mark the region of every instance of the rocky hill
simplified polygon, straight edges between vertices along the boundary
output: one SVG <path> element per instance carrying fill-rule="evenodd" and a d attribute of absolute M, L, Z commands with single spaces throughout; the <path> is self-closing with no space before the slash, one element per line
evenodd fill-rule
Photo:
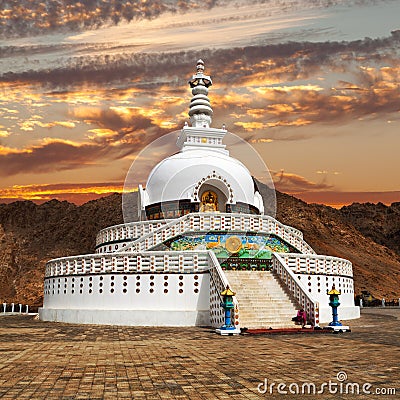
<path fill-rule="evenodd" d="M 365 236 L 372 239 L 376 242 L 389 248 L 400 254 L 400 202 L 396 202 L 389 206 L 387 206 L 381 203 L 376 204 L 368 203 L 363 204 L 357 203 L 344 207 L 340 210 L 342 215 L 346 221 L 353 225 Z"/>
<path fill-rule="evenodd" d="M 77 206 L 71 203 L 54 200 L 39 205 L 26 200 L 9 204 L 0 204 L 0 301 L 17 302 L 33 305 L 41 305 L 42 299 L 44 266 L 47 260 L 56 257 L 81 254 L 93 252 L 96 233 L 102 228 L 123 222 L 121 207 L 121 195 L 115 194 Z M 318 253 L 332 255 L 346 258 L 353 262 L 356 288 L 357 292 L 367 289 L 377 297 L 396 298 L 400 296 L 399 282 L 400 278 L 400 253 L 398 237 L 400 228 L 399 218 L 399 204 L 389 207 L 377 205 L 354 205 L 337 210 L 321 205 L 311 205 L 288 195 L 277 193 L 278 208 L 277 213 L 278 220 L 302 230 L 306 239 Z"/>

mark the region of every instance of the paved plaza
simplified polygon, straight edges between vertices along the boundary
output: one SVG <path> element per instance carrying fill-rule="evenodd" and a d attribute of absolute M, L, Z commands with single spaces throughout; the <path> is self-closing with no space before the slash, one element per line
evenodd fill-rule
<path fill-rule="evenodd" d="M 400 399 L 400 372 L 400 309 L 363 309 L 361 319 L 349 322 L 353 332 L 344 334 L 306 334 L 221 337 L 208 328 L 163 328 L 74 325 L 39 321 L 27 316 L 0 316 L 0 399 L 7 399 L 244 399 L 277 398 L 288 399 L 309 398 L 346 399 L 350 398 L 383 399 Z M 362 385 L 370 383 L 365 389 L 374 394 L 340 394 L 339 374 L 344 383 L 357 383 L 362 393 Z M 330 393 L 328 386 L 323 387 L 323 394 L 301 394 L 303 383 L 314 383 L 318 391 L 323 383 L 336 383 L 337 394 Z M 398 389 L 395 395 L 378 395 L 377 390 L 388 392 L 390 388 Z M 277 386 L 280 382 L 287 385 L 280 389 L 288 394 L 278 394 Z M 300 393 L 295 394 L 297 385 Z"/>

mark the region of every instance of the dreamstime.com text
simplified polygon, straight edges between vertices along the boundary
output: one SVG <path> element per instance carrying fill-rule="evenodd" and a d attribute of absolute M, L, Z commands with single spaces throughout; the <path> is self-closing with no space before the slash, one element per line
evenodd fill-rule
<path fill-rule="evenodd" d="M 336 381 L 329 380 L 329 381 L 318 384 L 311 382 L 305 382 L 301 383 L 293 382 L 289 383 L 281 382 L 269 382 L 266 377 L 263 382 L 258 384 L 257 389 L 259 393 L 268 395 L 271 394 L 280 394 L 284 395 L 289 394 L 297 394 L 301 395 L 306 394 L 320 395 L 328 393 L 331 394 L 339 394 L 343 395 L 350 394 L 383 395 L 396 395 L 396 387 L 375 387 L 370 383 L 360 383 L 347 381 L 348 377 L 345 371 L 339 371 L 336 377 Z"/>

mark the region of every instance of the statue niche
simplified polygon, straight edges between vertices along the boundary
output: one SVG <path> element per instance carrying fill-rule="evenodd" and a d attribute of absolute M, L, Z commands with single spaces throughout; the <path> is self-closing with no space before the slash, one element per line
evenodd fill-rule
<path fill-rule="evenodd" d="M 202 194 L 201 199 L 200 212 L 216 212 L 218 209 L 218 197 L 216 193 L 212 191 L 207 191 Z"/>

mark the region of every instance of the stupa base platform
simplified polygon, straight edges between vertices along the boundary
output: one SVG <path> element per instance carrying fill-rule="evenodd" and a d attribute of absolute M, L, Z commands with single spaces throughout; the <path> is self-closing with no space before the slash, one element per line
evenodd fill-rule
<path fill-rule="evenodd" d="M 180 310 L 109 310 L 87 309 L 59 309 L 39 308 L 39 314 L 41 321 L 48 321 L 68 323 L 103 325 L 136 326 L 151 326 L 178 327 L 201 326 L 209 326 L 209 310 L 203 310 L 190 311 Z"/>

